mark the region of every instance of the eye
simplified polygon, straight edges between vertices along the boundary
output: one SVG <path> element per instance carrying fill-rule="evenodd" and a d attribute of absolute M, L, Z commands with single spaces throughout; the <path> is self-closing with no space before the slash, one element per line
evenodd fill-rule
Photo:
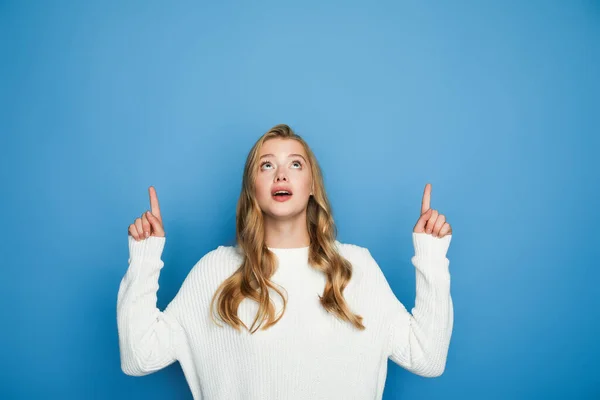
<path fill-rule="evenodd" d="M 302 168 L 302 162 L 299 160 L 294 160 L 292 163 L 292 165 L 296 165 L 297 164 L 299 168 L 295 168 L 298 169 Z M 267 164 L 272 166 L 271 162 L 269 161 L 262 161 L 264 162 L 260 163 L 260 168 L 263 169 L 263 166 L 267 165 Z"/>
<path fill-rule="evenodd" d="M 261 170 L 262 168 L 265 164 L 272 164 L 268 161 L 263 161 L 260 165 Z"/>

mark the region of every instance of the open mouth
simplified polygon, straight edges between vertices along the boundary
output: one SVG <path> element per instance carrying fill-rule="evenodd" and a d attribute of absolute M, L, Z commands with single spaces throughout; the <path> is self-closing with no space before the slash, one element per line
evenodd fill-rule
<path fill-rule="evenodd" d="M 290 191 L 286 191 L 282 190 L 283 191 L 277 191 L 272 194 L 272 197 L 277 201 L 284 201 L 288 200 L 292 197 L 292 193 Z"/>

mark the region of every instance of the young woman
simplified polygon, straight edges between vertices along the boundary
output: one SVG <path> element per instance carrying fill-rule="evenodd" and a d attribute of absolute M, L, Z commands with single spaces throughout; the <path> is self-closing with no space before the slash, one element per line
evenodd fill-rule
<path fill-rule="evenodd" d="M 286 125 L 277 125 L 258 139 L 247 157 L 237 209 L 236 246 L 220 246 L 204 255 L 192 269 L 175 297 L 162 312 L 156 306 L 159 273 L 164 264 L 161 258 L 166 238 L 156 190 L 149 187 L 151 209 L 129 226 L 129 267 L 119 287 L 117 310 L 118 329 L 122 371 L 129 375 L 143 376 L 179 361 L 194 398 L 206 400 L 329 399 L 381 399 L 387 372 L 387 359 L 418 375 L 435 378 L 444 372 L 453 325 L 453 307 L 450 292 L 449 260 L 446 255 L 451 239 L 451 228 L 443 215 L 430 208 L 431 184 L 425 186 L 420 215 L 413 230 L 414 255 L 411 260 L 416 269 L 416 300 L 411 314 L 395 296 L 379 266 L 366 248 L 336 241 L 337 234 L 319 165 L 308 145 Z"/>

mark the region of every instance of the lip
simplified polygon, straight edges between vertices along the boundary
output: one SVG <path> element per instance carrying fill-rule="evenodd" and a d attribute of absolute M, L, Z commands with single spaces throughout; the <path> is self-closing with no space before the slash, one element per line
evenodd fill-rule
<path fill-rule="evenodd" d="M 273 200 L 279 202 L 285 202 L 290 200 L 292 196 L 293 195 L 289 195 L 285 197 L 278 196 L 272 195 Z"/>
<path fill-rule="evenodd" d="M 276 186 L 272 189 L 271 193 L 272 197 L 278 191 L 286 191 L 290 193 L 290 195 L 293 195 L 293 193 L 289 187 L 283 186 Z"/>

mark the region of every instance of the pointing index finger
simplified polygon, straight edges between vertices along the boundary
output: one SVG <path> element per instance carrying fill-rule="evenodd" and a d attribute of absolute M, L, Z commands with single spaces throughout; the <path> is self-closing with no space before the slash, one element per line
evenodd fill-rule
<path fill-rule="evenodd" d="M 150 201 L 151 209 L 152 214 L 160 220 L 162 220 L 160 212 L 159 203 L 156 192 L 155 188 L 151 185 L 148 190 L 149 192 Z"/>
<path fill-rule="evenodd" d="M 431 195 L 431 184 L 427 183 L 425 187 L 423 196 L 422 201 L 421 214 L 425 213 L 430 207 Z"/>

